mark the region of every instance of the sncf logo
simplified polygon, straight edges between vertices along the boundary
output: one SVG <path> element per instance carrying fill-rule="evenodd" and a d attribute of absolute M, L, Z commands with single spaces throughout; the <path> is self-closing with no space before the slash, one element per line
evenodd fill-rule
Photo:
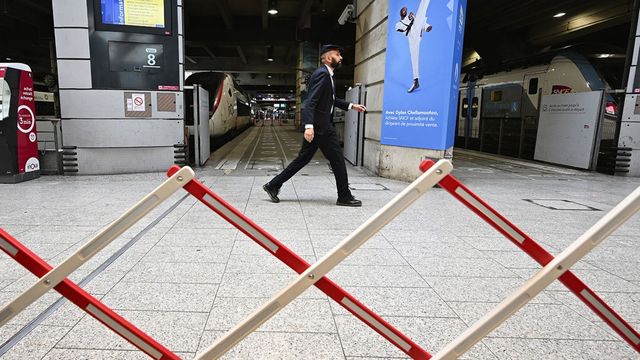
<path fill-rule="evenodd" d="M 567 86 L 561 85 L 553 85 L 552 88 L 552 94 L 565 94 L 570 93 L 572 92 L 572 88 Z"/>

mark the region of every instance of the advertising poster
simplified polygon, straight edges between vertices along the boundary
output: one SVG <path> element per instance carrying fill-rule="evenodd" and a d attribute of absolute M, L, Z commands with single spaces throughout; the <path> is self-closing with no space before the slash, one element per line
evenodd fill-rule
<path fill-rule="evenodd" d="M 20 78 L 18 97 L 17 119 L 16 120 L 17 125 L 18 169 L 18 173 L 29 172 L 39 170 L 38 149 L 36 128 L 35 109 L 33 85 L 32 72 L 21 71 Z"/>
<path fill-rule="evenodd" d="M 39 170 L 38 149 L 35 113 L 34 95 L 32 74 L 26 65 L 20 64 L 13 64 L 6 67 L 0 67 L 0 122 L 5 124 L 5 131 L 1 139 L 5 146 L 0 148 L 0 166 L 10 171 L 0 175 L 13 174 L 20 174 Z"/>
<path fill-rule="evenodd" d="M 454 139 L 464 30 L 466 11 L 466 0 L 399 0 L 389 2 L 389 12 L 381 137 L 381 143 L 385 145 L 443 150 L 452 147 Z"/>

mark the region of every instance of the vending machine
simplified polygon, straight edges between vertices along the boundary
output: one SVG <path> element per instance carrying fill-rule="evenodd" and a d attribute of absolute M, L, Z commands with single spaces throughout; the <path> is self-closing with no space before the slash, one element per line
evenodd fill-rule
<path fill-rule="evenodd" d="M 12 63 L 0 63 L 0 183 L 16 183 L 39 177 L 39 167 L 34 98 L 33 81 L 30 67 L 24 64 Z"/>

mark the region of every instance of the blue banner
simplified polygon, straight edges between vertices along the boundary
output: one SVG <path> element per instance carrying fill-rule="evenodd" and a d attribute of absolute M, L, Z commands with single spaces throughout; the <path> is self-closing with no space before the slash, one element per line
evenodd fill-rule
<path fill-rule="evenodd" d="M 443 150 L 453 147 L 455 129 L 466 7 L 466 0 L 399 0 L 389 2 L 389 10 L 384 89 L 381 137 L 381 144 L 388 145 Z"/>

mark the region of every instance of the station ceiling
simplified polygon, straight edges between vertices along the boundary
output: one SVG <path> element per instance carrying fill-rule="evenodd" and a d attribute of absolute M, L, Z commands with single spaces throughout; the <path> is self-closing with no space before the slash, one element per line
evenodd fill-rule
<path fill-rule="evenodd" d="M 298 42 L 338 43 L 346 46 L 345 65 L 338 74 L 338 84 L 349 85 L 353 78 L 355 24 L 338 25 L 337 20 L 350 0 L 277 0 L 278 15 L 267 15 L 269 0 L 183 0 L 185 10 L 186 70 L 213 70 L 230 72 L 236 76 L 243 87 L 255 93 L 275 93 L 290 94 L 294 90 Z M 471 64 L 477 59 L 482 59 L 475 64 L 488 73 L 511 67 L 530 65 L 548 60 L 558 49 L 571 48 L 590 57 L 614 86 L 620 86 L 633 8 L 633 0 L 520 0 L 468 0 L 465 40 L 465 64 Z M 0 61 L 10 59 L 32 65 L 37 81 L 51 71 L 51 55 L 54 49 L 52 8 L 50 0 L 0 0 Z M 267 62 L 267 55 L 272 55 L 275 61 Z M 567 15 L 557 18 L 552 16 L 562 12 Z M 600 54 L 610 54 L 604 59 Z"/>

